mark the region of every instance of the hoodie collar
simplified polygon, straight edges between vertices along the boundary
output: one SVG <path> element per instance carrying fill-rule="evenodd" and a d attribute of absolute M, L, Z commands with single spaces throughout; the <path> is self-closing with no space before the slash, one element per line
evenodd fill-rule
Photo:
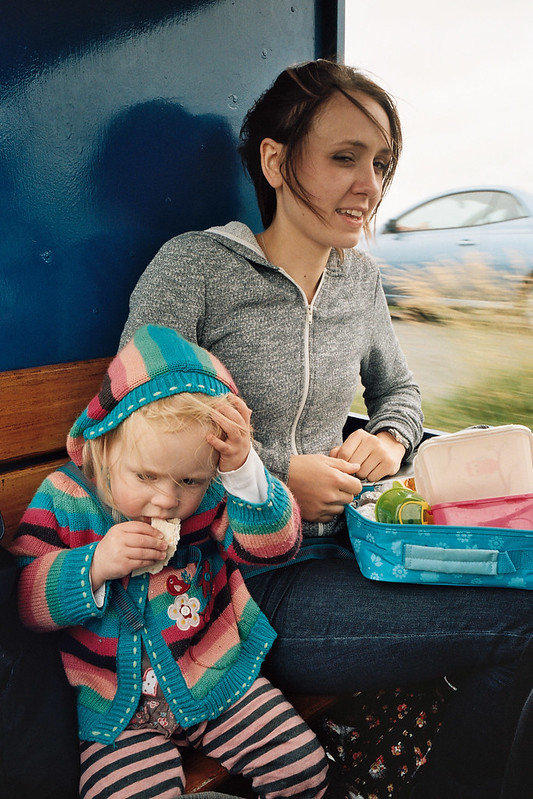
<path fill-rule="evenodd" d="M 245 257 L 252 260 L 268 265 L 280 271 L 282 271 L 268 260 L 265 254 L 258 244 L 254 234 L 250 228 L 245 224 L 241 222 L 234 221 L 222 226 L 217 226 L 207 229 L 204 233 L 211 235 L 219 240 L 231 249 L 237 251 Z M 343 272 L 346 259 L 341 263 L 336 251 L 332 248 L 326 268 L 329 272 Z"/>

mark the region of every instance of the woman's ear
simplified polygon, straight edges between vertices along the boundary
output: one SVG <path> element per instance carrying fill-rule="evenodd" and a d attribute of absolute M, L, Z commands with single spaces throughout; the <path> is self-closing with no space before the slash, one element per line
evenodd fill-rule
<path fill-rule="evenodd" d="M 263 173 L 266 179 L 273 189 L 281 188 L 283 181 L 281 170 L 281 166 L 284 146 L 270 138 L 266 138 L 261 141 L 260 148 L 261 164 Z"/>

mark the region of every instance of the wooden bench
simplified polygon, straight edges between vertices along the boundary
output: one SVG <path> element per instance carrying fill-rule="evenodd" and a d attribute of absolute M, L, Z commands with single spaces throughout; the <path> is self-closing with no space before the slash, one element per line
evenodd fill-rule
<path fill-rule="evenodd" d="M 7 546 L 12 541 L 22 515 L 44 477 L 68 460 L 64 444 L 71 425 L 99 388 L 110 358 L 100 358 L 91 360 L 0 372 L 0 513 L 4 520 L 5 534 L 0 544 Z M 185 764 L 187 793 L 196 793 L 233 785 L 225 769 L 212 759 L 191 750 L 187 752 Z M 310 723 L 335 701 L 333 697 L 307 696 L 292 696 L 291 700 L 305 719 Z M 246 782 L 239 789 L 239 795 L 246 796 Z"/>

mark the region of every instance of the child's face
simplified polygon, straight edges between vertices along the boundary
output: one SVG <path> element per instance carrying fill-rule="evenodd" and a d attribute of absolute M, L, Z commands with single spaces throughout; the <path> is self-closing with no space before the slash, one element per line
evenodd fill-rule
<path fill-rule="evenodd" d="M 186 519 L 196 511 L 216 471 L 218 455 L 205 439 L 205 430 L 197 423 L 178 433 L 154 430 L 139 414 L 131 418 L 129 434 L 111 447 L 109 471 L 111 493 L 115 507 L 127 518 L 149 522 L 152 517 L 167 519 L 175 518 Z"/>

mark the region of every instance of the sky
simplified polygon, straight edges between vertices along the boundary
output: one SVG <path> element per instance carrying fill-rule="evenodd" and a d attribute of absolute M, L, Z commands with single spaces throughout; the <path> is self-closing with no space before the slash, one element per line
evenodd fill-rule
<path fill-rule="evenodd" d="M 345 62 L 364 70 L 394 96 L 402 119 L 404 149 L 394 181 L 379 211 L 378 225 L 430 195 L 472 185 L 507 185 L 533 192 L 533 2 L 526 0 L 402 0 L 345 0 Z"/>

